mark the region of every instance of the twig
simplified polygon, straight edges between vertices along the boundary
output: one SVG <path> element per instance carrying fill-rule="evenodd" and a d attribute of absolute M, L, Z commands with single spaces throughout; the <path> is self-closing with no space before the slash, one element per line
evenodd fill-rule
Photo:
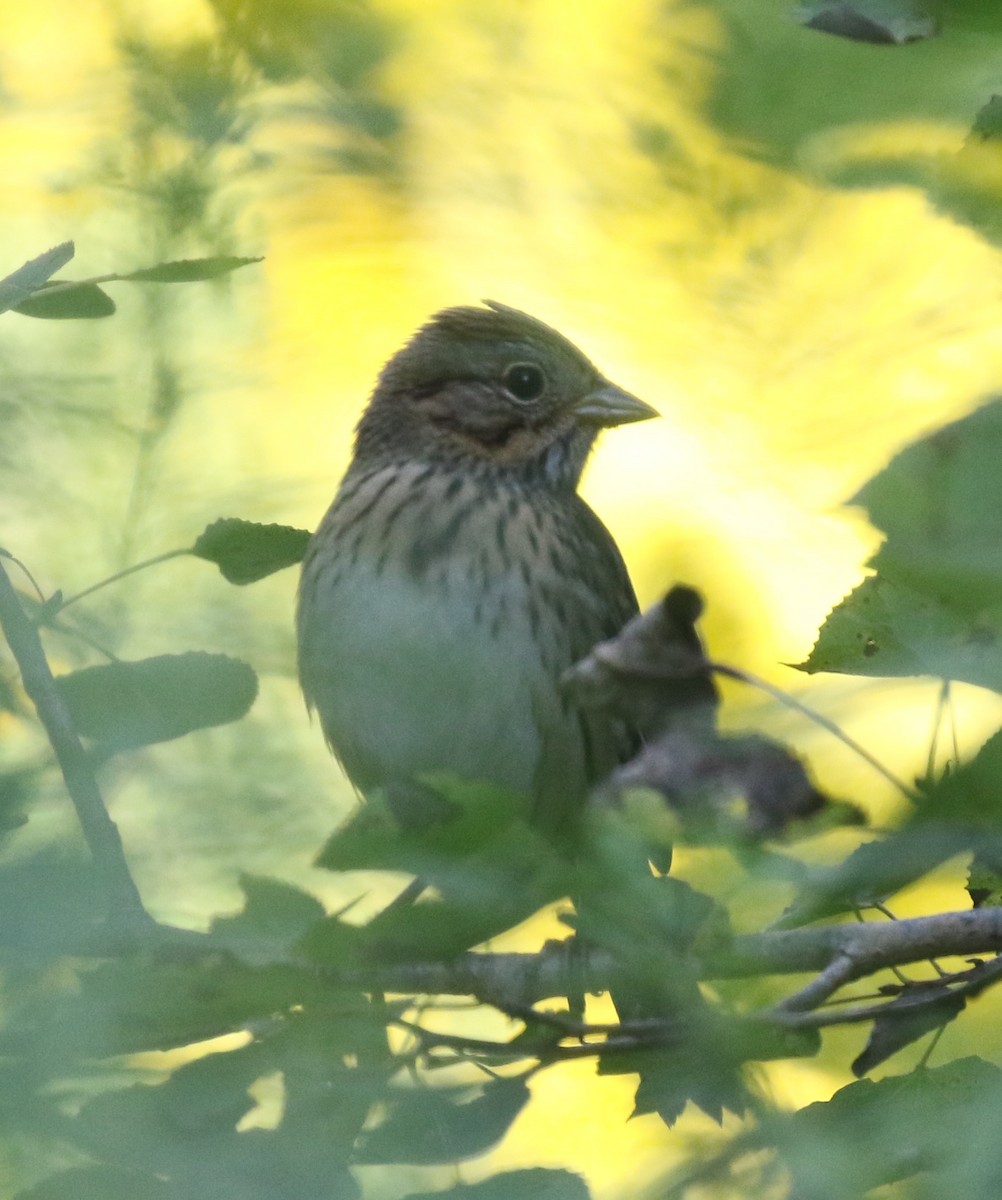
<path fill-rule="evenodd" d="M 680 1039 L 678 1022 L 647 1022 L 643 1034 L 626 1032 L 627 1026 L 613 1027 L 616 1031 L 600 1041 L 567 1045 L 554 1040 L 541 1039 L 532 1041 L 521 1038 L 516 1042 L 502 1042 L 432 1031 L 403 1018 L 394 1018 L 392 1023 L 414 1034 L 423 1050 L 438 1047 L 451 1049 L 459 1053 L 487 1055 L 507 1060 L 534 1057 L 546 1060 L 559 1060 L 578 1059 L 613 1053 L 628 1053 L 654 1046 L 677 1045 Z"/>
<path fill-rule="evenodd" d="M 927 1007 L 941 1005 L 945 997 L 975 997 L 1002 977 L 1002 958 L 950 976 L 942 976 L 930 982 L 916 984 L 904 989 L 894 999 L 871 1004 L 855 1004 L 840 1009 L 811 1012 L 785 1010 L 780 1004 L 758 1014 L 758 1018 L 790 1028 L 821 1028 L 835 1025 L 868 1022 L 886 1015 L 903 1017 Z"/>
<path fill-rule="evenodd" d="M 853 979 L 856 967 L 851 957 L 840 953 L 807 985 L 776 1005 L 772 1011 L 784 1013 L 800 1012 L 813 1009 L 827 1000 L 840 988 Z"/>
<path fill-rule="evenodd" d="M 107 586 L 147 568 L 175 558 L 191 554 L 190 547 L 169 551 L 134 564 L 117 572 L 110 576 L 93 584 L 72 596 L 61 601 L 55 612 L 60 613 L 71 605 Z"/>
<path fill-rule="evenodd" d="M 118 829 L 107 813 L 90 760 L 80 741 L 50 670 L 37 630 L 24 612 L 4 567 L 0 562 L 0 625 L 19 668 L 26 693 L 33 703 L 55 753 L 87 844 L 105 887 L 109 919 L 128 925 L 152 925 L 129 871 Z"/>
<path fill-rule="evenodd" d="M 836 723 L 787 692 L 753 673 L 718 662 L 708 660 L 705 667 L 713 672 L 746 684 L 762 691 L 785 706 L 799 713 L 831 734 L 880 774 L 909 800 L 915 803 L 916 795 L 914 789 L 910 788 L 864 747 L 839 727 Z"/>

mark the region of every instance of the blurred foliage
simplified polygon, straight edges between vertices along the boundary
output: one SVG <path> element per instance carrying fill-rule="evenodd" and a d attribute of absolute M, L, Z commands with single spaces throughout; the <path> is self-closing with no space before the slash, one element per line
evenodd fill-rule
<path fill-rule="evenodd" d="M 949 771 L 923 759 L 897 825 L 821 867 L 798 858 L 796 827 L 780 848 L 731 836 L 716 846 L 727 866 L 711 895 L 646 870 L 651 841 L 617 813 L 595 819 L 580 860 L 564 862 L 498 793 L 440 780 L 429 786 L 429 828 L 400 831 L 391 796 L 378 798 L 324 844 L 318 862 L 325 872 L 417 873 L 435 885 L 431 897 L 368 921 L 276 876 L 289 841 L 319 845 L 325 817 L 289 738 L 288 635 L 254 629 L 241 594 L 226 595 L 214 571 L 182 589 L 178 561 L 149 572 L 139 590 L 78 607 L 57 593 L 32 607 L 81 733 L 118 752 L 101 781 L 126 820 L 139 783 L 149 789 L 150 827 L 177 875 L 143 881 L 167 909 L 201 870 L 255 840 L 255 872 L 242 875 L 240 912 L 214 918 L 204 941 L 120 948 L 102 941 L 101 875 L 77 853 L 47 751 L 6 657 L 0 687 L 0 891 L 2 1188 L 20 1200 L 150 1196 L 165 1200 L 350 1197 L 384 1188 L 365 1172 L 378 1165 L 442 1167 L 480 1158 L 528 1116 L 539 1075 L 556 1071 L 585 1007 L 582 988 L 562 995 L 568 1027 L 513 1015 L 496 1039 L 439 1033 L 467 1015 L 430 996 L 383 996 L 362 978 L 377 965 L 448 964 L 568 895 L 576 898 L 575 936 L 613 958 L 619 1015 L 656 1004 L 685 1019 L 678 1042 L 601 1053 L 601 1081 L 638 1076 L 634 1111 L 674 1122 L 689 1103 L 712 1115 L 743 1113 L 660 1189 L 847 1200 L 890 1185 L 903 1197 L 995 1196 L 998 1068 L 969 1057 L 846 1086 L 827 1101 L 791 1114 L 772 1102 L 755 1064 L 816 1053 L 816 1032 L 765 1036 L 742 1018 L 780 998 L 779 984 L 750 980 L 698 990 L 693 959 L 730 939 L 731 897 L 749 898 L 787 928 L 886 901 L 951 858 L 970 860 L 974 899 L 997 904 L 1002 853 L 997 796 L 1002 733 Z M 179 430 L 204 418 L 198 402 L 217 363 L 194 330 L 239 302 L 228 272 L 243 263 L 248 195 L 285 171 L 335 172 L 403 197 L 428 185 L 411 173 L 419 106 L 393 72 L 414 25 L 376 4 L 307 0 L 285 5 L 213 0 L 209 31 L 163 43 L 124 21 L 118 32 L 125 97 L 120 124 L 89 167 L 89 181 L 116 196 L 116 260 L 160 265 L 52 291 L 66 255 L 41 256 L 0 283 L 2 307 L 50 320 L 111 315 L 105 282 L 133 281 L 139 292 L 123 304 L 119 384 L 92 373 L 87 339 L 54 343 L 51 383 L 37 365 L 5 361 L 3 498 L 19 516 L 17 554 L 73 566 L 101 561 L 118 573 L 167 532 L 190 550 L 237 584 L 259 581 L 299 559 L 303 530 L 227 517 L 196 533 L 222 510 L 271 521 L 274 499 L 255 487 L 192 501 L 172 471 L 169 449 Z M 920 187 L 935 209 L 994 243 L 1002 233 L 997 64 L 1002 12 L 977 0 L 827 5 L 695 0 L 660 6 L 649 33 L 662 84 L 678 93 L 698 78 L 703 112 L 720 142 L 711 154 L 669 105 L 625 106 L 630 145 L 656 173 L 663 206 L 653 205 L 658 268 L 699 259 L 700 238 L 671 224 L 672 204 L 703 205 L 705 241 L 769 211 L 779 192 L 809 178 L 836 188 Z M 868 577 L 830 616 L 804 669 L 862 676 L 927 675 L 1002 692 L 999 662 L 999 401 L 991 401 L 904 450 L 854 498 L 885 537 Z M 582 1199 L 589 1187 L 574 1171 L 532 1168 L 459 1184 L 448 1169 L 419 1178 L 455 1197 Z M 481 24 L 515 104 L 528 73 L 518 16 Z M 960 1012 L 959 1002 L 923 1024 L 885 1017 L 858 1069 L 869 1068 Z M 588 155 L 586 131 L 574 181 L 607 220 L 622 202 L 605 159 Z M 228 754 L 199 730 L 243 716 L 260 677 L 273 703 L 232 728 Z M 212 807 L 227 847 L 202 846 L 189 823 Z M 673 23 L 694 13 L 708 19 L 679 52 Z M 117 482 L 110 502 L 90 494 L 96 470 Z M 528 202 L 503 161 L 509 205 Z M 753 237 L 749 258 L 769 256 L 769 239 Z M 671 821 L 670 837 L 686 843 L 685 822 Z M 939 141 L 908 134 L 935 123 Z M 285 134 L 307 127 L 308 150 Z M 155 285 L 199 280 L 205 290 Z"/>

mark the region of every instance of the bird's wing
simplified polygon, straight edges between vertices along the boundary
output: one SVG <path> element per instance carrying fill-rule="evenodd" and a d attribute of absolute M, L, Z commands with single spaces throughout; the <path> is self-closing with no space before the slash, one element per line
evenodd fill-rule
<path fill-rule="evenodd" d="M 561 623 L 558 678 L 548 680 L 548 687 L 533 690 L 534 717 L 542 733 L 542 747 L 535 782 L 535 820 L 543 829 L 567 828 L 591 787 L 632 756 L 639 746 L 639 736 L 622 721 L 609 713 L 581 710 L 558 684 L 561 673 L 585 656 L 596 643 L 613 637 L 638 610 L 635 594 L 622 558 L 612 536 L 583 500 L 570 508 L 562 535 L 570 551 L 564 570 L 548 581 L 553 593 L 549 601 Z"/>

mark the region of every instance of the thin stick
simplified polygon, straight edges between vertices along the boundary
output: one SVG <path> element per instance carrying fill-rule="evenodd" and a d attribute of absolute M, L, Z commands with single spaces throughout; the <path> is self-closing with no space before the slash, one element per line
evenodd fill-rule
<path fill-rule="evenodd" d="M 108 577 L 86 588 L 60 603 L 57 612 L 61 612 L 71 605 L 105 587 L 139 571 L 177 557 L 191 554 L 190 548 L 172 550 L 145 560 L 123 569 Z"/>
<path fill-rule="evenodd" d="M 20 670 L 25 692 L 32 701 L 50 741 L 79 820 L 84 837 L 105 886 L 109 918 L 128 924 L 151 923 L 128 868 L 118 828 L 108 815 L 90 760 L 80 741 L 47 662 L 37 630 L 25 613 L 5 570 L 0 562 L 0 625 Z"/>
<path fill-rule="evenodd" d="M 873 755 L 840 728 L 837 724 L 783 690 L 771 684 L 766 680 L 751 673 L 722 663 L 708 661 L 706 665 L 709 670 L 752 686 L 764 692 L 784 705 L 798 712 L 829 732 L 871 766 L 907 798 L 913 802 L 917 799 L 915 792 L 899 779 Z"/>

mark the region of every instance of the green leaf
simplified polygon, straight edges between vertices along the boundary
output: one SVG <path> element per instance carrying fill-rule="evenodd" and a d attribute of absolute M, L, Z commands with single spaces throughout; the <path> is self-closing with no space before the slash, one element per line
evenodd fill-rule
<path fill-rule="evenodd" d="M 194 555 L 218 566 L 225 579 L 237 585 L 249 584 L 301 561 L 311 536 L 308 531 L 277 524 L 264 525 L 236 518 L 221 518 L 208 526 L 199 536 L 191 550 Z"/>
<path fill-rule="evenodd" d="M 153 963 L 133 959 L 106 963 L 85 974 L 79 990 L 55 999 L 45 1017 L 52 1026 L 46 1053 L 66 1059 L 106 1057 L 152 1050 L 167 1050 L 239 1030 L 245 1023 L 269 1019 L 298 1005 L 317 1004 L 332 994 L 313 970 L 279 965 L 252 968 L 214 951 L 208 940 L 203 960 Z"/>
<path fill-rule="evenodd" d="M 526 852 L 532 844 L 545 845 L 518 817 L 525 804 L 521 796 L 496 786 L 458 780 L 454 777 L 440 776 L 426 781 L 376 791 L 356 814 L 332 836 L 318 856 L 317 865 L 332 870 L 382 869 L 407 871 L 416 874 L 475 854 L 498 845 L 514 826 L 518 827 L 517 841 L 523 832 Z M 414 821 L 413 815 L 417 806 L 421 807 L 421 819 Z"/>
<path fill-rule="evenodd" d="M 808 673 L 830 672 L 872 677 L 924 676 L 963 681 L 1002 692 L 1002 605 L 973 615 L 954 605 L 882 574 L 866 579 L 828 615 L 808 659 L 797 668 Z"/>
<path fill-rule="evenodd" d="M 471 1100 L 471 1088 L 431 1089 L 422 1086 L 409 1091 L 397 1091 L 389 1101 L 385 1121 L 360 1137 L 354 1161 L 368 1165 L 401 1163 L 426 1165 L 461 1161 L 485 1153 L 500 1141 L 530 1098 L 528 1087 L 521 1078 L 495 1080 L 484 1086 L 482 1093 Z"/>
<path fill-rule="evenodd" d="M 624 1068 L 632 1067 L 639 1077 L 632 1117 L 655 1113 L 670 1129 L 681 1115 L 689 1101 L 718 1123 L 722 1122 L 725 1110 L 741 1115 L 748 1109 L 750 1098 L 740 1078 L 737 1061 L 725 1062 L 720 1054 L 696 1052 L 690 1045 L 675 1052 L 650 1049 L 632 1056 L 632 1062 L 618 1062 L 616 1055 L 602 1061 L 599 1071 L 601 1075 L 621 1073 Z"/>
<path fill-rule="evenodd" d="M 902 44 L 931 37 L 936 33 L 935 23 L 925 7 L 911 0 L 815 0 L 815 2 L 802 5 L 795 11 L 796 18 L 806 27 L 858 42 L 877 44 Z"/>
<path fill-rule="evenodd" d="M 447 1191 L 409 1193 L 401 1200 L 516 1200 L 589 1200 L 590 1194 L 587 1185 L 581 1176 L 564 1170 L 545 1168 L 531 1168 L 504 1172 L 473 1184 L 457 1183 Z"/>
<path fill-rule="evenodd" d="M 977 113 L 971 129 L 971 136 L 983 142 L 996 142 L 1002 140 L 1002 95 L 993 95 Z"/>
<path fill-rule="evenodd" d="M 867 908 L 884 901 L 930 872 L 948 859 L 970 849 L 971 831 L 948 824 L 945 818 L 949 810 L 944 810 L 944 821 L 909 825 L 886 838 L 862 844 L 840 864 L 815 871 L 798 897 L 773 925 L 775 929 L 795 928 L 819 919 Z"/>
<path fill-rule="evenodd" d="M 931 784 L 922 785 L 913 815 L 905 825 L 887 837 L 861 845 L 840 864 L 812 872 L 797 898 L 773 927 L 786 928 L 882 902 L 956 855 L 975 852 L 986 860 L 1002 859 L 1002 809 L 999 804 L 999 780 L 1002 776 L 1002 730 L 989 739 L 973 758 Z"/>
<path fill-rule="evenodd" d="M 39 786 L 45 770 L 41 765 L 10 766 L 0 766 L 0 836 L 27 823 L 28 817 L 24 811 L 38 793 Z"/>
<path fill-rule="evenodd" d="M 935 983 L 912 985 L 887 1005 L 885 1009 L 875 1020 L 865 1048 L 852 1064 L 853 1073 L 858 1076 L 865 1075 L 903 1048 L 934 1030 L 940 1030 L 964 1010 L 966 1002 L 964 997 L 950 992 Z"/>
<path fill-rule="evenodd" d="M 37 968 L 61 956 L 79 952 L 79 947 L 91 934 L 102 913 L 101 884 L 89 862 L 67 852 L 65 845 L 50 846 L 24 854 L 6 863 L 0 874 L 0 949 L 4 962 L 10 966 Z"/>
<path fill-rule="evenodd" d="M 130 1170 L 108 1165 L 97 1165 L 69 1169 L 52 1176 L 26 1191 L 18 1192 L 14 1200 L 136 1200 L 140 1196 L 147 1200 L 171 1200 L 172 1192 L 167 1182 L 149 1173 Z"/>
<path fill-rule="evenodd" d="M 206 281 L 231 272 L 245 266 L 262 261 L 262 257 L 248 257 L 217 256 L 198 259 L 171 261 L 117 276 L 118 280 L 125 281 L 168 283 Z"/>
<path fill-rule="evenodd" d="M 285 958 L 299 939 L 327 916 L 322 904 L 314 897 L 287 883 L 272 879 L 243 875 L 239 881 L 247 901 L 243 911 L 234 916 L 216 918 L 210 927 L 214 942 L 225 945 L 243 961 L 252 964 L 264 964 Z"/>
<path fill-rule="evenodd" d="M 88 282 L 74 283 L 70 281 L 60 280 L 43 284 L 31 297 L 13 306 L 13 311 L 30 317 L 46 319 L 93 319 L 109 317 L 116 312 L 115 302 L 96 284 Z M 59 291 L 52 292 L 53 287 Z"/>
<path fill-rule="evenodd" d="M 924 789 L 917 815 L 921 819 L 935 821 L 950 820 L 952 828 L 962 830 L 966 825 L 968 841 L 975 843 L 974 848 L 985 854 L 999 855 L 998 835 L 1002 830 L 1002 806 L 999 801 L 999 781 L 1002 777 L 1002 731 L 998 731 L 984 743 L 976 755 L 945 775 L 932 786 Z"/>
<path fill-rule="evenodd" d="M 347 825 L 333 834 L 316 862 L 329 870 L 393 870 L 416 875 L 434 888 L 438 897 L 382 913 L 365 930 L 369 953 L 383 962 L 415 957 L 415 948 L 438 957 L 448 957 L 518 924 L 551 901 L 568 894 L 573 872 L 548 841 L 518 816 L 525 802 L 517 795 L 491 785 L 473 784 L 442 776 L 430 784 L 406 785 L 402 797 L 393 789 L 372 795 Z M 393 807 L 394 803 L 408 821 L 417 802 L 436 819 L 416 827 L 402 827 Z"/>
<path fill-rule="evenodd" d="M 1002 857 L 988 853 L 984 853 L 979 850 L 975 854 L 970 865 L 966 887 L 974 908 L 987 907 L 1002 907 Z"/>
<path fill-rule="evenodd" d="M 828 1102 L 812 1104 L 773 1127 L 782 1158 L 791 1175 L 790 1195 L 838 1200 L 857 1200 L 875 1187 L 927 1171 L 923 1196 L 994 1196 L 1000 1167 L 997 1139 L 976 1138 L 973 1131 L 996 1129 L 1002 1116 L 1002 1071 L 979 1058 L 963 1058 L 942 1067 L 917 1070 L 902 1076 L 856 1082 L 840 1090 Z M 979 1153 L 971 1154 L 974 1137 Z"/>
<path fill-rule="evenodd" d="M 91 667 L 57 678 L 56 683 L 80 734 L 101 743 L 104 749 L 118 751 L 174 739 L 192 731 L 234 721 L 247 714 L 257 694 L 257 678 L 250 665 L 222 654 L 192 652 Z"/>
<path fill-rule="evenodd" d="M 73 241 L 67 241 L 29 261 L 8 276 L 0 280 L 0 313 L 4 312 L 28 299 L 35 291 L 42 287 L 51 276 L 73 258 L 75 251 Z"/>
<path fill-rule="evenodd" d="M 1002 452 L 1002 398 L 995 398 L 960 420 L 947 425 L 904 449 L 851 500 L 864 506 L 873 524 L 886 533 L 887 539 L 871 563 L 879 573 L 940 600 L 950 608 L 977 616 L 983 609 L 996 610 L 1002 603 Z"/>
<path fill-rule="evenodd" d="M 155 1086 L 139 1085 L 99 1096 L 85 1105 L 70 1127 L 78 1144 L 96 1158 L 109 1160 L 124 1167 L 151 1172 L 172 1182 L 174 1195 L 206 1196 L 232 1172 L 237 1172 L 230 1183 L 215 1194 L 227 1197 L 248 1194 L 234 1186 L 245 1170 L 251 1175 L 257 1165 L 246 1154 L 244 1167 L 237 1166 L 240 1138 L 235 1126 L 256 1104 L 247 1090 L 261 1073 L 260 1052 L 254 1043 L 229 1052 L 209 1054 L 180 1067 L 164 1082 Z M 249 1195 L 257 1198 L 261 1192 L 250 1188 Z"/>
<path fill-rule="evenodd" d="M 271 1070 L 280 1072 L 285 1087 L 281 1126 L 275 1131 L 276 1150 L 286 1163 L 295 1164 L 296 1180 L 303 1180 L 306 1196 L 346 1198 L 357 1194 L 349 1185 L 348 1171 L 359 1132 L 368 1121 L 374 1104 L 381 1106 L 391 1076 L 400 1068 L 388 1047 L 386 1023 L 397 1009 L 378 1000 L 369 1003 L 363 996 L 340 997 L 336 994 L 325 1003 L 315 1004 L 312 1011 L 296 1013 L 273 1030 L 263 1047 Z M 287 1185 L 275 1195 L 287 1196 Z M 343 1173 L 336 1186 L 331 1181 Z"/>

